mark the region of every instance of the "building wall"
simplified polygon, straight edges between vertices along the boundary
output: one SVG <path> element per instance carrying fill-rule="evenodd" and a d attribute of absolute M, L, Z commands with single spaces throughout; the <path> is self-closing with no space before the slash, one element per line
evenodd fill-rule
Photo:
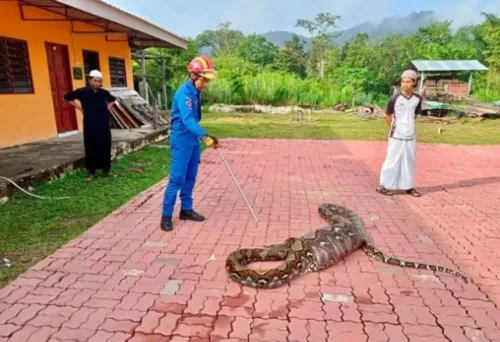
<path fill-rule="evenodd" d="M 424 82 L 426 89 L 426 94 L 433 95 L 442 94 L 446 94 L 455 96 L 460 97 L 468 97 L 468 84 L 469 83 L 454 79 L 450 79 L 435 77 L 428 77 Z"/>
<path fill-rule="evenodd" d="M 63 21 L 23 21 L 17 3 L 13 1 L 0 1 L 0 36 L 24 40 L 27 42 L 34 89 L 34 94 L 0 94 L 0 148 L 56 137 L 57 133 L 54 109 L 52 100 L 45 46 L 45 42 L 67 45 L 70 59 L 70 67 L 78 66 L 83 68 L 83 50 L 91 50 L 99 52 L 100 66 L 104 78 L 103 83 L 104 88 L 110 85 L 108 57 L 116 57 L 125 59 L 127 76 L 127 86 L 133 89 L 133 80 L 130 48 L 127 42 L 106 42 L 104 35 L 93 35 L 72 34 L 70 22 Z M 57 15 L 34 8 L 24 8 L 25 15 L 29 18 L 45 18 L 50 19 L 57 18 Z M 74 27 L 78 30 L 96 30 L 96 28 L 80 23 Z M 73 89 L 84 86 L 85 80 L 72 80 Z M 77 111 L 78 129 L 82 129 L 82 115 Z M 110 36 L 110 39 L 121 40 L 127 37 Z"/>

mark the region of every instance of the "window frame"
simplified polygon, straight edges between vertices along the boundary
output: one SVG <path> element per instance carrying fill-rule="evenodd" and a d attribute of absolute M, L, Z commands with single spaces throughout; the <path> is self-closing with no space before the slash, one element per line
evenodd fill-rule
<path fill-rule="evenodd" d="M 30 91 L 26 92 L 16 92 L 12 82 L 15 81 L 14 77 L 11 75 L 13 74 L 9 59 L 7 52 L 5 56 L 8 63 L 9 61 L 9 65 L 7 68 L 7 75 L 10 88 L 10 92 L 0 92 L 0 96 L 11 95 L 30 95 L 35 94 L 35 87 L 33 77 L 33 72 L 30 57 L 28 42 L 24 39 L 14 38 L 6 36 L 0 35 L 0 40 L 22 43 L 24 49 L 25 59 L 25 67 L 28 69 L 26 74 L 29 78 L 30 87 Z"/>
<path fill-rule="evenodd" d="M 108 59 L 108 64 L 110 79 L 110 83 L 111 87 L 128 87 L 127 74 L 126 62 L 125 58 L 117 57 L 113 56 L 109 56 Z M 122 85 L 113 85 L 113 81 L 112 64 L 112 60 L 117 60 L 121 62 L 123 62 L 123 70 L 124 84 Z"/>
<path fill-rule="evenodd" d="M 89 73 L 95 69 L 100 70 L 101 61 L 100 59 L 101 57 L 99 51 L 92 50 L 88 49 L 82 49 L 83 73 L 83 78 L 86 79 L 87 79 L 89 75 L 86 73 L 85 66 L 85 57 L 86 53 L 96 54 L 97 56 L 97 64 L 96 68 L 92 68 L 92 66 L 88 72 Z"/>

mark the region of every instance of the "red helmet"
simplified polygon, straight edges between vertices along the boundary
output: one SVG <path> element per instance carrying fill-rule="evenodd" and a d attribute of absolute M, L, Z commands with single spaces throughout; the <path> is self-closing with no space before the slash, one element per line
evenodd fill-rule
<path fill-rule="evenodd" d="M 194 73 L 202 77 L 209 79 L 214 79 L 216 76 L 216 72 L 213 64 L 211 60 L 206 56 L 201 56 L 193 59 L 189 64 L 187 68 L 189 72 Z"/>

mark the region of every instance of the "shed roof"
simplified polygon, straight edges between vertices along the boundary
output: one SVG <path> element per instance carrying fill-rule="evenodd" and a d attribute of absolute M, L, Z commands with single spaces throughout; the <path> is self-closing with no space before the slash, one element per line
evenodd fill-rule
<path fill-rule="evenodd" d="M 187 49 L 188 40 L 172 33 L 146 20 L 121 9 L 102 0 L 19 0 L 21 6 L 33 6 L 60 15 L 65 19 L 72 22 L 85 22 L 100 28 L 100 31 L 95 31 L 89 33 L 107 35 L 120 34 L 126 34 L 129 40 L 134 44 L 141 47 L 161 47 Z M 87 32 L 80 32 L 74 31 L 75 34 L 90 34 Z"/>
<path fill-rule="evenodd" d="M 482 71 L 489 69 L 477 60 L 412 60 L 411 63 L 418 71 Z"/>

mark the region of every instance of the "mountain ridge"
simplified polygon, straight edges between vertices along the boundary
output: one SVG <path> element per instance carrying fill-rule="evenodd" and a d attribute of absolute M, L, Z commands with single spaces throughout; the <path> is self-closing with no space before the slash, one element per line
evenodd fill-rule
<path fill-rule="evenodd" d="M 346 42 L 354 38 L 360 33 L 365 33 L 369 36 L 370 40 L 375 40 L 390 33 L 398 33 L 406 36 L 412 34 L 420 27 L 428 25 L 432 20 L 438 20 L 435 12 L 431 11 L 421 11 L 419 12 L 412 12 L 407 15 L 387 17 L 377 22 L 366 21 L 347 29 L 334 31 L 338 35 L 332 41 L 337 45 L 342 45 Z M 290 40 L 296 33 L 284 30 L 278 30 L 274 31 L 269 31 L 261 34 L 268 40 L 278 46 L 283 46 L 285 41 Z M 311 46 L 311 38 L 301 34 L 296 34 L 306 42 L 305 47 L 308 50 Z"/>

